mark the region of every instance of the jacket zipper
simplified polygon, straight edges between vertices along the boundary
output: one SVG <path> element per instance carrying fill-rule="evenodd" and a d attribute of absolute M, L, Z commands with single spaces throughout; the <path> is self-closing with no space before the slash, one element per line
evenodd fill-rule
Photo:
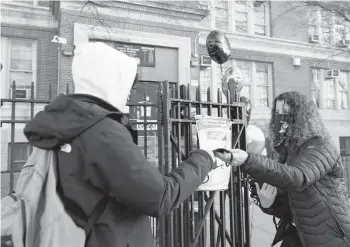
<path fill-rule="evenodd" d="M 344 231 L 340 224 L 338 220 L 333 213 L 328 202 L 327 201 L 324 197 L 316 187 L 315 185 L 314 187 L 318 192 L 325 204 L 335 224 L 338 232 L 339 233 L 341 238 L 344 239 L 345 243 L 350 247 L 349 241 L 348 241 Z"/>

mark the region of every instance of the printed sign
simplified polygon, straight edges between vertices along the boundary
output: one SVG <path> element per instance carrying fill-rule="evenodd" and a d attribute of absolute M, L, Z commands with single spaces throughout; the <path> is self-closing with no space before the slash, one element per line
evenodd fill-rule
<path fill-rule="evenodd" d="M 155 67 L 155 47 L 151 46 L 140 45 L 132 44 L 128 44 L 116 43 L 114 48 L 126 54 L 131 57 L 138 59 L 139 63 L 139 67 Z"/>
<path fill-rule="evenodd" d="M 232 125 L 232 122 L 226 118 L 208 116 L 196 115 L 195 117 L 199 143 L 199 148 L 211 152 L 216 149 L 219 148 L 231 149 L 232 145 L 232 133 L 231 129 Z M 231 170 L 231 166 L 222 161 L 217 158 L 217 168 L 209 172 L 202 184 L 197 190 L 202 191 L 220 191 L 228 189 L 230 178 Z"/>

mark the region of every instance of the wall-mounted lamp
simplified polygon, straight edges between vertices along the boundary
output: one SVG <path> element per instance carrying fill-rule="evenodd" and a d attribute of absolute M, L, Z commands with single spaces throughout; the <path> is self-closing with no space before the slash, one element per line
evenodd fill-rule
<path fill-rule="evenodd" d="M 300 57 L 294 57 L 293 60 L 293 66 L 297 68 L 299 68 L 301 65 L 301 61 Z"/>

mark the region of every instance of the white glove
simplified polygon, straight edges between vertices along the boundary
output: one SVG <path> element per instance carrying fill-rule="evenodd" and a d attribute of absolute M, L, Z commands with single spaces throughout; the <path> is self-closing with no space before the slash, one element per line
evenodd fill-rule
<path fill-rule="evenodd" d="M 277 188 L 273 186 L 266 183 L 264 183 L 260 190 L 260 187 L 258 183 L 255 183 L 258 196 L 260 201 L 260 205 L 264 208 L 269 208 L 273 204 L 277 194 Z"/>

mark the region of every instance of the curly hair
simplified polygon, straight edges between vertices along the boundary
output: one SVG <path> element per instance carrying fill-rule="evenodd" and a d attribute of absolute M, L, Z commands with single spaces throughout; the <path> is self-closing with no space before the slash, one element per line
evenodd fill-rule
<path fill-rule="evenodd" d="M 308 100 L 306 96 L 298 92 L 293 91 L 291 92 L 286 92 L 279 95 L 274 99 L 273 104 L 271 111 L 271 120 L 268 129 L 270 137 L 274 137 L 274 120 L 276 104 L 277 101 L 283 101 L 290 106 L 290 112 L 292 116 L 293 120 L 290 128 L 288 128 L 287 135 L 288 140 L 294 141 L 295 148 L 299 147 L 305 143 L 312 138 L 317 137 L 325 138 L 329 136 L 329 134 L 323 123 L 320 115 L 318 110 L 316 106 L 313 101 Z"/>

